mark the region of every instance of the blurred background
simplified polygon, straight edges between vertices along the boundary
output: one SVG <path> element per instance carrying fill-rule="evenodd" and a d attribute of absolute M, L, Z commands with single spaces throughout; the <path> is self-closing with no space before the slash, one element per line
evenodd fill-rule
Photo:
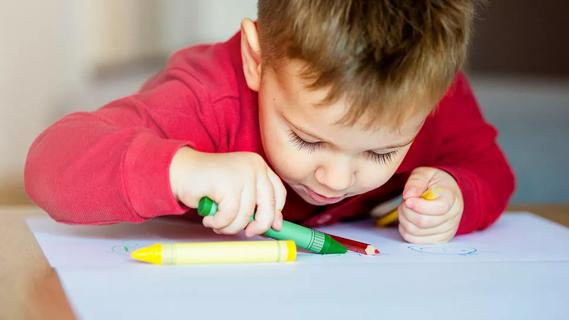
<path fill-rule="evenodd" d="M 144 81 L 163 66 L 168 56 L 175 50 L 195 43 L 225 40 L 238 30 L 241 17 L 256 17 L 256 0 L 35 0 L 0 1 L 0 205 L 30 203 L 23 190 L 23 167 L 27 151 L 34 138 L 49 125 L 67 113 L 82 110 L 94 110 L 110 100 L 133 93 Z M 518 184 L 512 203 L 569 203 L 569 34 L 569 1 L 492 0 L 479 10 L 468 62 L 465 67 L 485 115 L 500 131 L 499 141 L 516 172 Z"/>

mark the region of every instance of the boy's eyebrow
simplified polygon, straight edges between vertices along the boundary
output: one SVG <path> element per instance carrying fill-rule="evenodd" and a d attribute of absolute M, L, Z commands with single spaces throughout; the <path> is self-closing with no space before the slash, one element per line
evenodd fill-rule
<path fill-rule="evenodd" d="M 306 130 L 294 124 L 283 115 L 283 118 L 293 127 L 297 130 L 322 142 L 329 143 L 333 145 L 334 144 L 321 138 L 317 135 Z M 391 149 L 400 148 L 406 146 L 410 144 L 414 141 L 415 137 L 413 137 L 410 141 L 400 144 L 387 146 L 378 148 L 370 149 L 371 150 L 380 150 Z"/>

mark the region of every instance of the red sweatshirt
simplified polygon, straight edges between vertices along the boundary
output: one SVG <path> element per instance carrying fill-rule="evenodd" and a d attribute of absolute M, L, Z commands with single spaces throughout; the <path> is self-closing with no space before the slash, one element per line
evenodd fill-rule
<path fill-rule="evenodd" d="M 174 198 L 169 183 L 169 166 L 174 153 L 184 145 L 203 152 L 219 152 L 249 151 L 263 154 L 259 132 L 257 95 L 247 87 L 243 73 L 240 51 L 240 36 L 236 35 L 227 42 L 186 48 L 173 55 L 165 69 L 147 82 L 138 93 L 112 102 L 94 112 L 81 112 L 68 115 L 44 131 L 30 147 L 25 170 L 25 188 L 32 200 L 59 222 L 77 224 L 107 224 L 121 222 L 138 222 L 164 215 L 187 215 L 197 219 L 196 210 L 189 210 Z M 436 167 L 447 171 L 455 178 L 463 193 L 464 210 L 458 233 L 465 233 L 486 227 L 495 221 L 505 208 L 514 188 L 514 176 L 496 142 L 496 130 L 484 120 L 465 77 L 459 74 L 433 114 L 429 116 L 395 175 L 384 185 L 367 193 L 349 198 L 335 204 L 321 207 L 310 205 L 289 189 L 283 214 L 286 219 L 314 226 L 363 215 L 376 205 L 402 192 L 404 184 L 411 171 L 418 166 Z"/>

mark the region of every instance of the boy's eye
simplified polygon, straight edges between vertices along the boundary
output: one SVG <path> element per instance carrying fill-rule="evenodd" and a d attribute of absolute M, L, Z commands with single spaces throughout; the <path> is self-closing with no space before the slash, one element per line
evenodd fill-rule
<path fill-rule="evenodd" d="M 366 156 L 370 159 L 379 163 L 380 164 L 384 165 L 391 161 L 397 152 L 397 149 L 396 151 L 392 151 L 384 154 L 375 153 L 370 151 L 366 153 Z"/>
<path fill-rule="evenodd" d="M 309 142 L 304 140 L 295 133 L 294 131 L 290 130 L 289 133 L 289 137 L 290 141 L 294 144 L 300 149 L 305 149 L 311 152 L 323 146 L 322 142 Z M 365 154 L 367 158 L 372 160 L 382 165 L 386 164 L 392 160 L 398 150 L 394 151 L 382 154 L 370 151 L 366 152 Z"/>
<path fill-rule="evenodd" d="M 319 142 L 309 142 L 304 140 L 297 135 L 294 131 L 290 130 L 289 134 L 289 138 L 292 143 L 296 145 L 299 149 L 306 149 L 310 152 L 311 152 L 321 147 L 323 145 Z"/>

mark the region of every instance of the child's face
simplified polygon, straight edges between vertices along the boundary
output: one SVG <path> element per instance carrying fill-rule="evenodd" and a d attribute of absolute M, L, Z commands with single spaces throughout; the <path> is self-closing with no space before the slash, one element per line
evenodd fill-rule
<path fill-rule="evenodd" d="M 333 104 L 324 106 L 316 106 L 326 96 L 326 90 L 309 90 L 303 87 L 303 79 L 297 76 L 302 64 L 290 62 L 280 68 L 278 73 L 269 67 L 263 72 L 259 89 L 259 118 L 263 146 L 267 157 L 276 173 L 307 202 L 316 205 L 324 205 L 334 203 L 351 196 L 367 192 L 382 185 L 394 174 L 410 147 L 425 118 L 423 115 L 409 118 L 397 131 L 385 128 L 373 129 L 365 129 L 360 125 L 350 126 L 336 123 L 344 114 L 347 103 L 343 98 Z"/>

